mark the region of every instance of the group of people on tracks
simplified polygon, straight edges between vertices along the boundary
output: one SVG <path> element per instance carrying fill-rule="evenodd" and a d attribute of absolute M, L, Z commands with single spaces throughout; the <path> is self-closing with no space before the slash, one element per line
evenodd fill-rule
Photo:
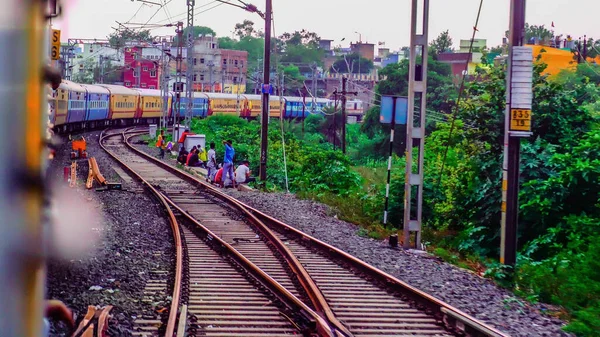
<path fill-rule="evenodd" d="M 244 160 L 235 168 L 234 163 L 235 151 L 231 140 L 224 140 L 223 143 L 225 150 L 223 164 L 217 163 L 214 141 L 210 143 L 210 149 L 206 152 L 201 145 L 193 146 L 189 152 L 184 148 L 185 140 L 188 135 L 194 135 L 187 128 L 178 140 L 179 150 L 177 161 L 181 164 L 188 167 L 201 167 L 207 169 L 207 176 L 206 180 L 220 187 L 226 187 L 230 186 L 236 189 L 236 185 L 245 184 L 255 181 L 255 177 L 251 177 L 251 173 L 248 160 Z M 156 142 L 156 146 L 159 150 L 159 158 L 164 159 L 165 149 L 171 152 L 173 145 L 171 141 L 167 143 L 165 139 L 164 130 L 161 130 Z"/>

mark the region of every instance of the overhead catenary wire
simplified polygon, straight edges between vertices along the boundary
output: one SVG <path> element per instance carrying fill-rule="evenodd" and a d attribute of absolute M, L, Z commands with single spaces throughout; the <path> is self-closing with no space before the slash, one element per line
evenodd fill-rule
<path fill-rule="evenodd" d="M 442 161 L 442 165 L 440 171 L 437 186 L 439 187 L 444 172 L 446 160 L 450 144 L 451 139 L 455 126 L 456 117 L 458 110 L 460 107 L 461 98 L 464 91 L 466 78 L 468 73 L 468 69 L 469 61 L 465 62 L 465 70 L 462 77 L 459 92 L 454 110 L 452 114 L 452 119 L 448 137 Z M 476 34 L 482 8 L 483 0 L 480 0 L 479 8 L 477 14 L 476 20 L 473 29 L 472 37 L 470 41 L 469 49 L 468 54 L 472 56 L 473 45 Z"/>
<path fill-rule="evenodd" d="M 280 76 L 278 76 L 279 68 L 278 57 L 277 52 L 277 48 L 275 48 L 273 53 L 275 61 L 275 66 L 278 82 L 279 91 L 280 111 L 280 125 L 281 129 L 282 149 L 283 156 L 284 162 L 284 173 L 285 177 L 286 189 L 287 193 L 289 193 L 289 183 L 287 169 L 287 161 L 285 148 L 286 146 L 285 140 L 284 125 L 283 127 L 284 104 L 282 104 L 283 100 L 283 84 L 281 81 Z M 275 19 L 274 11 L 272 9 L 271 14 L 271 23 L 274 37 L 276 36 Z M 270 72 L 270 68 L 266 70 Z"/>

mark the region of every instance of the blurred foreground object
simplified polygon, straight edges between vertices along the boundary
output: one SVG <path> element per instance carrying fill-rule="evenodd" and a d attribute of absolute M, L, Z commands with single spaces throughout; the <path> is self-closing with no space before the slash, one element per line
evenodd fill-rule
<path fill-rule="evenodd" d="M 43 158 L 47 157 L 45 143 L 48 112 L 44 79 L 49 79 L 55 86 L 58 81 L 55 72 L 49 70 L 46 65 L 49 53 L 48 2 L 44 0 L 5 0 L 0 15 L 0 99 L 3 103 L 0 107 L 0 134 L 4 140 L 0 145 L 0 217 L 2 221 L 0 229 L 0 301 L 2 308 L 0 315 L 0 334 L 4 337 L 16 337 L 41 336 L 43 331 L 44 297 L 44 287 L 45 231 L 43 225 L 44 213 Z"/>

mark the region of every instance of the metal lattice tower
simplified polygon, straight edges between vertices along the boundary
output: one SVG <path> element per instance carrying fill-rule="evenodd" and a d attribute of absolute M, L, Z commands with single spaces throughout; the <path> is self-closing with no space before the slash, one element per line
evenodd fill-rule
<path fill-rule="evenodd" d="M 173 116 L 173 134 L 175 134 L 175 128 L 177 123 L 179 119 L 180 108 L 181 104 L 180 97 L 181 99 L 182 83 L 182 65 L 183 37 L 183 22 L 177 22 L 177 45 L 176 68 L 176 79 L 174 87 L 175 97 L 175 102 Z"/>
<path fill-rule="evenodd" d="M 407 124 L 406 147 L 406 176 L 405 187 L 403 236 L 405 249 L 410 248 L 410 233 L 415 232 L 415 245 L 417 249 L 421 249 L 421 234 L 423 199 L 423 171 L 426 111 L 428 40 L 429 0 L 412 0 L 411 21 L 411 35 L 409 81 Z M 413 154 L 415 149 L 418 151 L 416 169 L 413 166 Z M 417 207 L 412 207 L 415 200 Z M 422 10 L 418 10 L 418 6 L 422 6 Z M 420 64 L 418 57 L 420 53 Z M 418 19 L 418 15 L 423 16 Z M 417 190 L 413 191 L 414 186 Z"/>
<path fill-rule="evenodd" d="M 191 121 L 193 102 L 193 49 L 194 45 L 193 22 L 195 0 L 187 0 L 187 28 L 188 30 L 186 38 L 187 40 L 187 59 L 186 82 L 186 100 L 187 100 L 185 116 L 185 124 L 189 129 Z"/>

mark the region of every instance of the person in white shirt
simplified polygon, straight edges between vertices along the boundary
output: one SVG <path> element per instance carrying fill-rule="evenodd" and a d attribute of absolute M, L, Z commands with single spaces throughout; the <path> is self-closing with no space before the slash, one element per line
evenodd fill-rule
<path fill-rule="evenodd" d="M 255 178 L 251 177 L 250 176 L 249 161 L 245 160 L 242 164 L 238 166 L 235 172 L 235 179 L 236 183 L 240 184 L 255 181 Z"/>
<path fill-rule="evenodd" d="M 217 169 L 216 155 L 215 148 L 215 143 L 211 141 L 210 145 L 210 149 L 208 152 L 208 159 L 206 164 L 207 168 L 207 179 L 214 180 L 214 179 L 213 175 L 216 173 Z"/>

